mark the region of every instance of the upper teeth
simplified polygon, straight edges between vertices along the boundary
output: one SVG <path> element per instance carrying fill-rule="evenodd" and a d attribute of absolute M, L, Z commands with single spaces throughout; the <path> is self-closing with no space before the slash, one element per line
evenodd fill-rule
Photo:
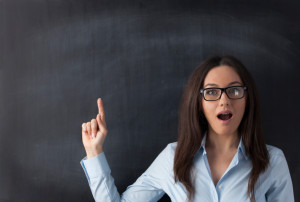
<path fill-rule="evenodd" d="M 221 114 L 226 115 L 231 114 L 229 113 L 223 113 Z"/>

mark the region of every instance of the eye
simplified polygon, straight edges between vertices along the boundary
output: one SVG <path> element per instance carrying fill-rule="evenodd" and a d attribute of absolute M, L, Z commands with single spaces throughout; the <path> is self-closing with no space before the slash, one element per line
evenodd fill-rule
<path fill-rule="evenodd" d="M 234 88 L 229 88 L 228 91 L 229 94 L 237 95 L 240 94 L 240 90 L 241 92 L 240 88 L 236 87 L 232 87 Z"/>
<path fill-rule="evenodd" d="M 218 93 L 216 89 L 208 89 L 207 91 L 206 89 L 206 94 L 209 95 L 217 95 Z"/>

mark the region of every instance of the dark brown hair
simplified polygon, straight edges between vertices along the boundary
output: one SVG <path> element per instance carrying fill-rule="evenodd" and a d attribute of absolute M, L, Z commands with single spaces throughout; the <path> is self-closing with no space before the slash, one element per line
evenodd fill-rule
<path fill-rule="evenodd" d="M 237 72 L 245 86 L 247 86 L 246 106 L 243 118 L 238 128 L 239 134 L 245 146 L 246 153 L 252 162 L 252 169 L 249 177 L 247 194 L 251 201 L 255 201 L 254 185 L 261 173 L 265 171 L 269 164 L 269 154 L 266 147 L 262 132 L 262 124 L 260 111 L 260 107 L 257 90 L 253 78 L 241 62 L 232 56 L 224 56 L 222 57 L 216 56 L 208 59 L 199 65 L 193 72 L 188 81 L 183 94 L 180 106 L 179 114 L 178 133 L 178 141 L 174 161 L 174 178 L 175 182 L 179 180 L 186 188 L 188 192 L 188 199 L 192 200 L 195 193 L 195 189 L 191 173 L 192 168 L 195 155 L 200 148 L 202 140 L 206 131 L 208 130 L 208 123 L 204 115 L 202 107 L 202 98 L 200 92 L 200 90 L 203 86 L 206 75 L 212 68 L 223 65 L 230 66 Z"/>

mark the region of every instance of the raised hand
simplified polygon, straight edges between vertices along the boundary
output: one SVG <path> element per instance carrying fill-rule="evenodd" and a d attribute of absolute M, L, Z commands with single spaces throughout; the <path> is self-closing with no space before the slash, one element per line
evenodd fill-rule
<path fill-rule="evenodd" d="M 103 152 L 103 146 L 107 133 L 108 133 L 106 125 L 104 109 L 102 100 L 100 97 L 97 101 L 98 109 L 98 113 L 96 117 L 96 119 L 92 119 L 90 122 L 84 123 L 82 125 L 82 139 L 85 150 L 86 150 L 87 158 L 91 158 L 94 157 Z"/>

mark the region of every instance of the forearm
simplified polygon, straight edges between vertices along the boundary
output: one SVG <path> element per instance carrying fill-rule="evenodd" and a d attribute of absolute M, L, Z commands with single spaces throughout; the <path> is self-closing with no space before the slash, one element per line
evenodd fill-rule
<path fill-rule="evenodd" d="M 115 185 L 113 177 L 109 174 L 108 174 L 104 176 L 100 176 L 96 178 L 91 179 L 89 184 L 90 186 L 91 191 L 96 202 L 104 202 L 102 201 L 109 202 L 119 202 L 120 200 L 120 196 Z"/>
<path fill-rule="evenodd" d="M 114 178 L 110 175 L 111 171 L 106 160 L 104 153 L 102 153 L 97 156 L 93 158 L 89 159 L 84 159 L 80 162 L 84 170 L 89 183 L 90 188 L 96 202 L 104 201 L 111 202 L 109 201 L 118 202 L 120 201 L 120 196 L 114 183 Z"/>

